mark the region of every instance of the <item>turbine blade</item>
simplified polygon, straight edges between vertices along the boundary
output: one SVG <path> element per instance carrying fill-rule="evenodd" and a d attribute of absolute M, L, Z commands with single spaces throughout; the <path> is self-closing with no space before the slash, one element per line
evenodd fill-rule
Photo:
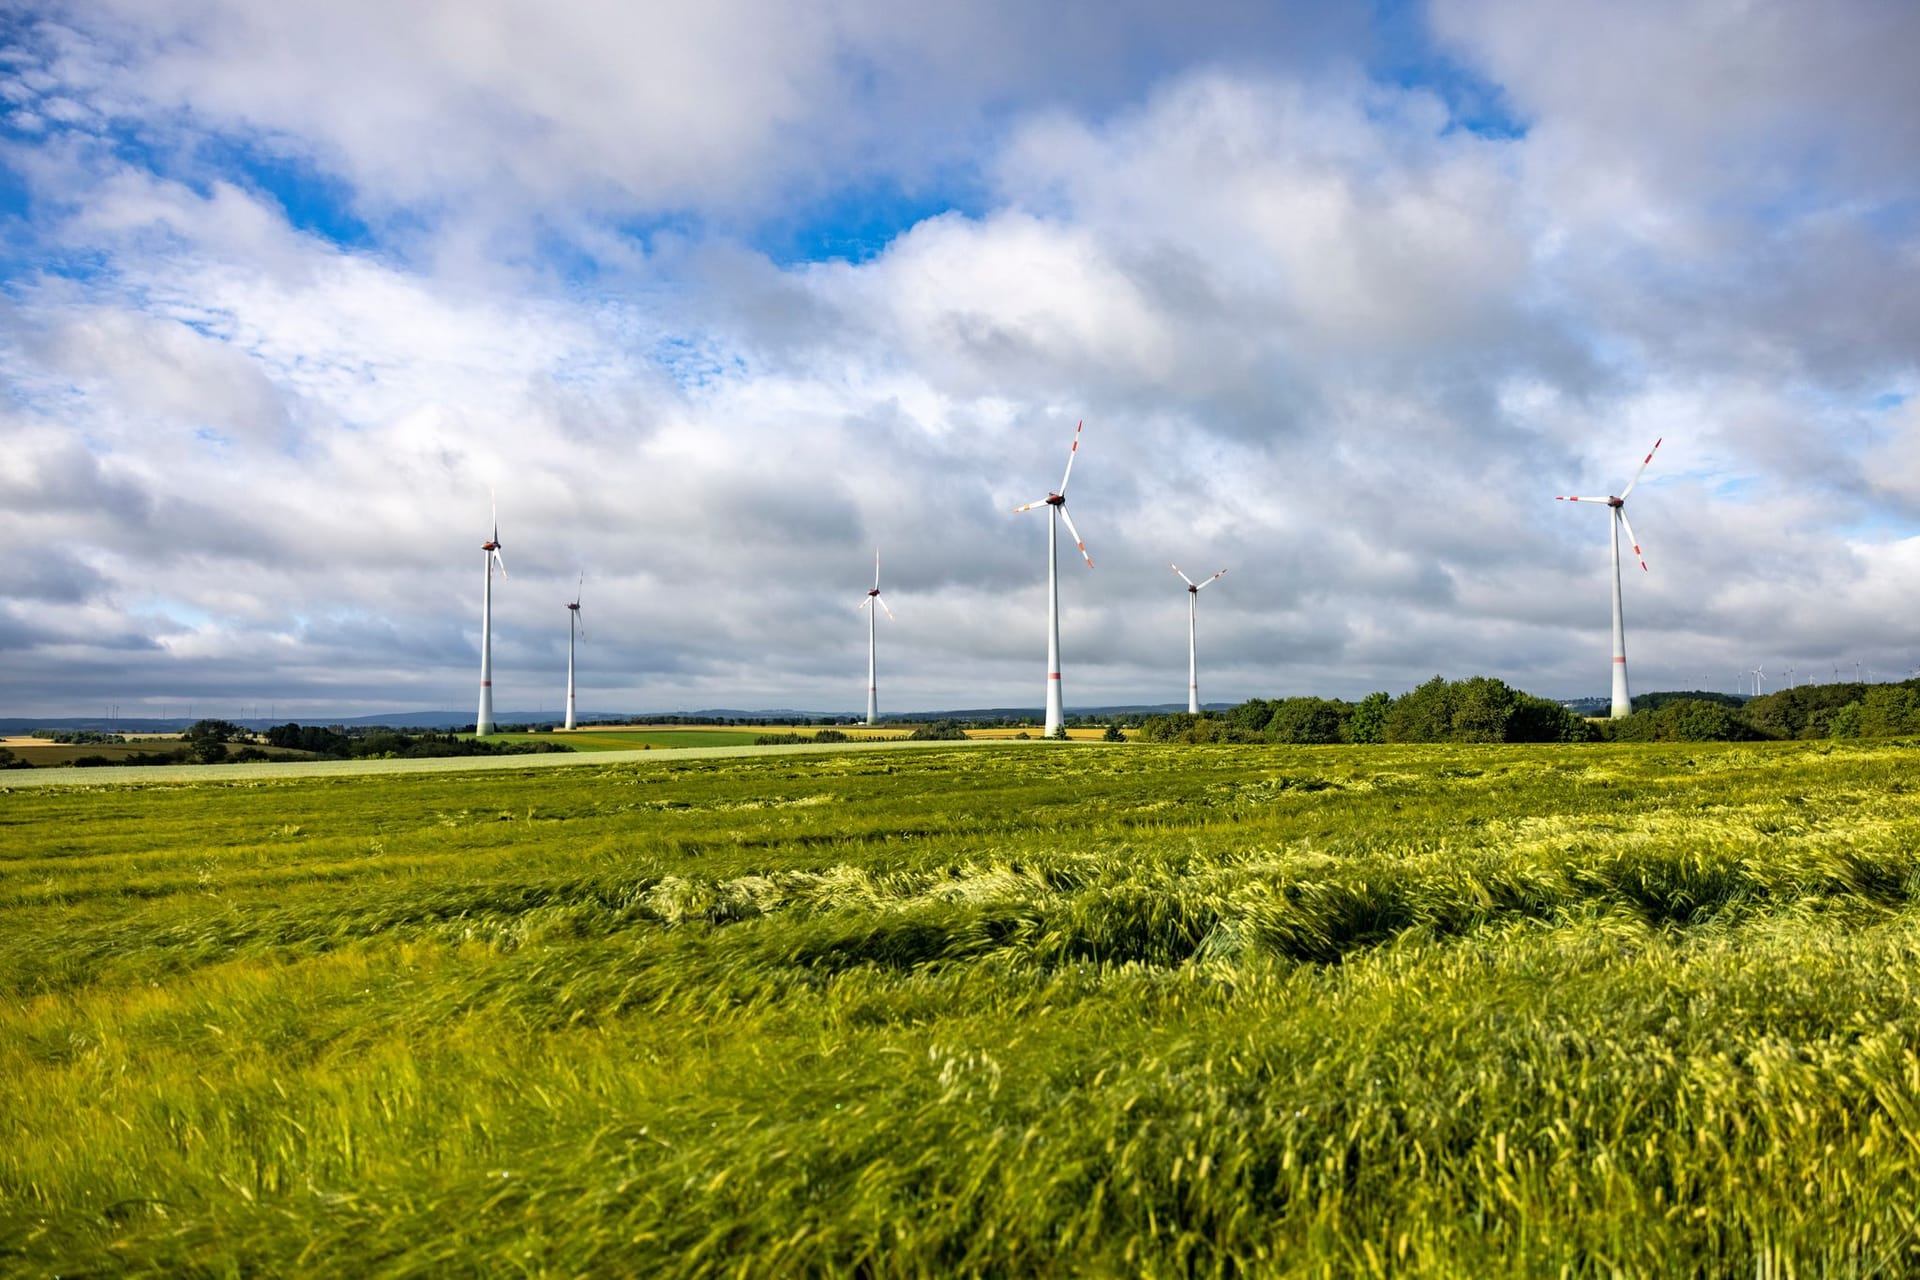
<path fill-rule="evenodd" d="M 1025 512 L 1046 504 L 1046 499 L 1044 498 L 1012 509 L 1016 513 Z"/>
<path fill-rule="evenodd" d="M 1572 502 L 1583 502 L 1604 504 L 1609 500 L 1604 497 L 1586 497 L 1564 496 L 1556 495 L 1556 500 Z"/>
<path fill-rule="evenodd" d="M 1093 568 L 1093 563 L 1084 545 L 1084 541 L 1078 533 L 1064 504 L 1060 504 L 1060 513 L 1084 558 L 1089 568 Z"/>
<path fill-rule="evenodd" d="M 875 564 L 875 576 L 874 585 L 876 589 L 880 586 L 880 556 L 879 549 L 876 547 Z"/>
<path fill-rule="evenodd" d="M 1171 567 L 1176 574 L 1178 574 L 1187 585 L 1194 586 L 1192 580 L 1185 575 L 1183 571 L 1179 570 L 1177 564 L 1172 564 Z"/>
<path fill-rule="evenodd" d="M 1629 495 L 1652 460 L 1664 437 L 1656 440 L 1655 444 L 1643 460 L 1639 468 L 1620 495 L 1623 500 Z"/>
<path fill-rule="evenodd" d="M 491 553 L 491 559 L 499 568 L 503 579 L 509 576 L 505 568 L 503 559 L 501 555 L 498 546 Z"/>
<path fill-rule="evenodd" d="M 1084 425 L 1083 420 L 1077 424 L 1072 444 L 1070 448 L 1069 457 L 1060 487 L 1057 492 L 1064 497 L 1072 468 L 1076 455 L 1082 429 Z"/>
<path fill-rule="evenodd" d="M 498 539 L 497 498 L 493 487 L 489 485 L 490 505 L 490 510 L 492 517 L 493 536 L 492 540 L 497 543 Z"/>
<path fill-rule="evenodd" d="M 577 611 L 582 598 L 582 590 L 584 582 L 584 574 L 581 573 L 577 581 L 575 601 L 573 603 Z"/>
<path fill-rule="evenodd" d="M 863 597 L 856 607 L 856 611 L 861 611 L 865 610 L 867 606 L 875 597 L 869 595 Z"/>
<path fill-rule="evenodd" d="M 1635 537 L 1630 523 L 1625 515 L 1624 508 L 1616 508 L 1615 510 L 1625 530 L 1629 541 L 1632 545 L 1634 555 L 1640 562 L 1643 571 L 1647 571 L 1647 566 L 1640 545 Z"/>
<path fill-rule="evenodd" d="M 1197 586 L 1195 590 L 1202 590 L 1206 587 L 1219 579 L 1227 571 L 1223 569 L 1208 579 Z"/>
<path fill-rule="evenodd" d="M 890 609 L 886 604 L 883 597 L 875 596 L 873 599 L 880 604 L 880 606 L 886 613 L 890 620 L 897 620 Z"/>

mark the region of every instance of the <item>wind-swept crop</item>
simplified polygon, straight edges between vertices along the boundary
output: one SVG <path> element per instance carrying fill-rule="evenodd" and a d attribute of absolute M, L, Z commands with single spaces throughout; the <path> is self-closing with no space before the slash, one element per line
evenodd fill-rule
<path fill-rule="evenodd" d="M 1098 1274 L 1899 1274 L 1920 1266 L 1913 1187 L 1920 1154 L 1920 809 L 1904 750 L 1847 746 L 1219 748 L 1037 744 L 426 774 L 19 791 L 0 795 L 0 1251 L 16 1269 L 166 1272 Z"/>

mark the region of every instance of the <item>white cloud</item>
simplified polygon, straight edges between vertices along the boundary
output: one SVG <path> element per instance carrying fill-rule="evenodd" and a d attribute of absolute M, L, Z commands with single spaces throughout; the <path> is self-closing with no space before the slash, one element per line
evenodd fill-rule
<path fill-rule="evenodd" d="M 0 678 L 22 703 L 232 697 L 314 708 L 465 705 L 474 679 L 479 558 L 491 483 L 512 576 L 496 593 L 499 706 L 556 707 L 573 575 L 586 572 L 585 706 L 859 705 L 864 662 L 857 604 L 878 541 L 899 621 L 882 629 L 883 707 L 1039 703 L 1044 523 L 1008 510 L 1054 484 L 1074 422 L 1088 421 L 1072 498 L 1099 569 L 1062 563 L 1069 702 L 1178 700 L 1184 686 L 1184 591 L 1166 564 L 1231 574 L 1202 604 L 1202 689 L 1210 697 L 1402 687 L 1433 673 L 1493 672 L 1548 694 L 1605 687 L 1605 523 L 1553 504 L 1553 493 L 1617 487 L 1657 435 L 1668 439 L 1632 510 L 1655 570 L 1627 587 L 1636 687 L 1663 687 L 1776 655 L 1809 666 L 1870 652 L 1889 671 L 1907 636 L 1887 594 L 1912 588 L 1915 418 L 1874 398 L 1913 385 L 1914 243 L 1903 226 L 1847 210 L 1913 189 L 1900 141 L 1834 136 L 1869 124 L 1825 90 L 1785 93 L 1821 115 L 1817 207 L 1768 221 L 1764 111 L 1710 92 L 1655 140 L 1625 90 L 1582 84 L 1543 27 L 1446 5 L 1443 30 L 1509 90 L 1531 128 L 1502 140 L 1456 128 L 1433 93 L 1378 84 L 1338 58 L 1302 72 L 1214 55 L 1164 78 L 1121 75 L 1122 49 L 1059 93 L 999 106 L 959 71 L 1035 19 L 1008 11 L 911 25 L 848 5 L 796 32 L 786 11 L 751 20 L 570 8 L 535 28 L 520 9 L 392 11 L 375 42 L 347 38 L 343 12 L 205 4 L 129 8 L 118 36 L 68 18 L 49 77 L 17 76 L 8 100 L 70 99 L 191 153 L 203 129 L 235 130 L 347 176 L 357 205 L 394 215 L 367 245 L 302 231 L 238 169 L 140 161 L 80 128 L 8 152 L 39 201 L 28 235 L 46 270 L 16 270 L 0 320 L 0 362 L 16 400 L 0 423 L 0 532 L 34 570 L 6 579 Z M 934 104 L 1006 120 L 975 165 L 985 208 L 924 218 L 868 260 L 782 266 L 714 228 L 635 243 L 620 227 L 695 202 L 724 220 L 849 164 L 899 176 Z M 1026 50 L 981 72 L 1012 96 L 1035 75 Z M 1782 12 L 1767 8 L 1761 65 L 1789 67 Z M 885 52 L 901 62 L 857 93 L 839 77 Z M 1728 149 L 1711 183 L 1687 175 L 1689 148 Z M 514 203 L 520 223 L 463 216 L 482 197 Z M 513 240 L 533 224 L 562 243 Z"/>

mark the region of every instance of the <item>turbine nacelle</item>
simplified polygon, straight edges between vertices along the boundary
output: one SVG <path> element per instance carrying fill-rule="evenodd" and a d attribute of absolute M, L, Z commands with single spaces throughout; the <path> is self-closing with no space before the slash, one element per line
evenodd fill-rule
<path fill-rule="evenodd" d="M 504 561 L 500 554 L 501 544 L 498 534 L 497 499 L 490 487 L 490 509 L 492 513 L 492 523 L 493 531 L 489 540 L 481 545 L 485 554 L 489 575 L 496 564 L 505 578 Z"/>
<path fill-rule="evenodd" d="M 884 610 L 891 620 L 894 616 L 884 600 L 880 586 L 880 560 L 878 548 L 876 549 L 875 560 L 875 577 L 873 587 L 869 589 L 864 599 L 856 606 L 856 610 L 865 610 L 869 604 L 877 604 L 880 610 Z"/>
<path fill-rule="evenodd" d="M 1186 583 L 1189 593 L 1197 595 L 1200 590 L 1222 577 L 1227 570 L 1223 569 L 1197 584 L 1178 568 L 1177 564 L 1170 564 L 1171 569 Z"/>

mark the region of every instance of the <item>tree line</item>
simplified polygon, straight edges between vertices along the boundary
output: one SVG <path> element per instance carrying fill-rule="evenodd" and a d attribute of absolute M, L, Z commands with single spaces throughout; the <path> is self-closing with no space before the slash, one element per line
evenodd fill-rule
<path fill-rule="evenodd" d="M 1306 696 L 1277 699 L 1251 699 L 1223 712 L 1175 713 L 1146 716 L 1139 722 L 1140 734 L 1146 741 L 1196 743 L 1495 743 L 1745 741 L 1920 735 L 1920 680 L 1885 685 L 1856 683 L 1806 686 L 1746 700 L 1704 692 L 1654 693 L 1637 698 L 1635 713 L 1620 719 L 1588 719 L 1555 702 L 1518 691 L 1496 678 L 1483 676 L 1451 681 L 1439 675 L 1400 697 L 1377 691 L 1355 702 Z"/>

